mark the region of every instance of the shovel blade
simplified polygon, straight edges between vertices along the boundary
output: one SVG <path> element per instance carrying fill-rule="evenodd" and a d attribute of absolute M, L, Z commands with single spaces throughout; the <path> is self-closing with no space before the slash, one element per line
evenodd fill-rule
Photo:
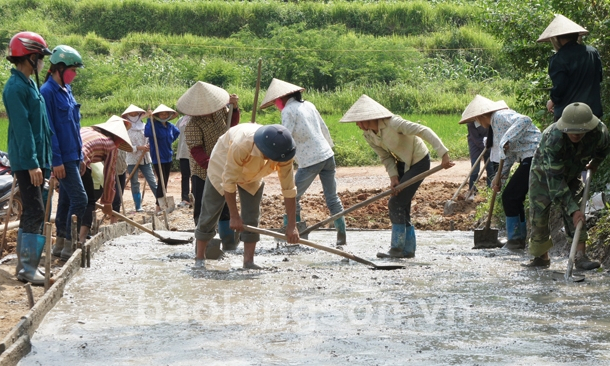
<path fill-rule="evenodd" d="M 474 245 L 473 249 L 479 249 L 500 248 L 504 245 L 498 241 L 498 230 L 494 229 L 486 228 L 478 230 L 480 229 L 474 231 Z"/>
<path fill-rule="evenodd" d="M 566 272 L 557 271 L 553 271 L 552 273 L 552 277 L 554 281 L 575 282 L 583 282 L 585 278 L 585 276 L 580 274 L 574 274 L 573 272 L 571 276 L 566 276 Z"/>
<path fill-rule="evenodd" d="M 444 216 L 448 216 L 453 215 L 454 211 L 455 201 L 451 200 L 448 201 L 447 200 L 444 206 Z"/>
<path fill-rule="evenodd" d="M 375 270 L 392 270 L 403 269 L 407 267 L 400 265 L 375 265 L 374 267 L 370 267 L 370 269 Z"/>

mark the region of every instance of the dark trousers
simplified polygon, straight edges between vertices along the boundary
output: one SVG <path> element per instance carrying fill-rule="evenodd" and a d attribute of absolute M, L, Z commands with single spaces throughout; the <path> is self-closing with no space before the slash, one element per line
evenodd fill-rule
<path fill-rule="evenodd" d="M 103 188 L 95 189 L 93 181 L 91 174 L 91 170 L 87 168 L 84 175 L 82 177 L 82 181 L 86 191 L 88 200 L 87 207 L 84 215 L 82 221 L 82 226 L 90 228 L 92 227 L 93 219 L 93 213 L 96 208 L 96 202 L 99 200 L 103 193 Z"/>
<path fill-rule="evenodd" d="M 115 192 L 116 192 L 112 203 L 113 211 L 118 212 L 120 213 L 121 205 L 121 198 L 123 195 L 126 184 L 126 174 L 124 173 L 119 175 L 118 176 L 118 180 L 115 179 Z"/>
<path fill-rule="evenodd" d="M 154 169 L 157 177 L 157 188 L 156 197 L 165 197 L 163 190 L 163 187 L 161 183 L 161 176 L 159 170 L 159 164 L 153 164 Z M 161 165 L 163 176 L 163 180 L 166 191 L 168 183 L 170 171 L 172 163 L 170 162 L 168 163 L 161 163 Z M 156 204 L 158 205 L 158 200 L 156 200 Z"/>
<path fill-rule="evenodd" d="M 423 181 L 419 181 L 402 190 L 399 194 L 390 198 L 388 203 L 390 220 L 392 224 L 404 224 L 411 226 L 410 219 L 411 201 L 420 185 Z M 399 169 L 399 174 L 400 184 L 430 169 L 430 159 L 428 154 L 422 159 L 413 165 L 400 178 L 400 166 Z"/>
<path fill-rule="evenodd" d="M 195 200 L 193 208 L 193 217 L 196 226 L 198 223 L 199 217 L 202 210 L 203 199 L 203 193 L 206 181 L 197 176 L 193 175 L 192 178 L 192 184 L 193 192 Z M 220 216 L 219 221 L 223 221 L 230 220 L 230 214 L 227 203 L 225 203 Z"/>
<path fill-rule="evenodd" d="M 485 164 L 485 161 L 489 160 L 490 154 L 490 150 L 488 150 L 483 157 L 477 166 L 473 170 L 469 180 L 469 189 L 472 189 L 473 185 L 476 184 L 476 180 L 479 174 L 481 164 Z M 491 187 L 491 184 L 495 171 L 493 164 L 490 160 L 486 166 L 486 181 L 487 187 Z M 471 168 L 478 158 L 482 150 L 478 154 L 474 154 L 470 155 L 471 164 Z"/>
<path fill-rule="evenodd" d="M 181 183 L 181 197 L 182 201 L 189 202 L 189 194 L 191 175 L 189 159 L 180 159 Z M 192 189 L 190 192 L 193 193 Z"/>
<path fill-rule="evenodd" d="M 508 217 L 512 217 L 519 216 L 521 221 L 525 221 L 524 201 L 527 195 L 529 188 L 529 176 L 532 158 L 523 159 L 507 184 L 502 194 L 502 202 L 505 214 Z"/>
<path fill-rule="evenodd" d="M 31 184 L 30 175 L 28 170 L 13 171 L 18 184 L 23 205 L 19 228 L 23 230 L 24 233 L 37 234 L 41 234 L 42 225 L 44 221 L 45 207 L 43 200 L 43 185 L 37 187 Z M 45 170 L 43 170 L 43 177 L 46 176 Z"/>

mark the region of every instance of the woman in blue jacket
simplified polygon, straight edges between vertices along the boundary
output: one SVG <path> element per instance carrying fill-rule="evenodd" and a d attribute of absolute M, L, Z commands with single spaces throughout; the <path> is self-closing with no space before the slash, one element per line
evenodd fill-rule
<path fill-rule="evenodd" d="M 165 198 L 164 192 L 164 188 L 167 187 L 173 156 L 172 144 L 178 138 L 180 133 L 178 128 L 168 121 L 177 117 L 179 113 L 161 103 L 151 114 L 154 121 L 152 124 L 149 119 L 145 127 L 144 134 L 152 143 L 150 149 L 153 164 L 158 182 L 156 195 L 157 213 L 161 210 L 158 200 L 159 196 Z M 154 122 L 155 135 L 153 136 L 152 126 Z"/>
<path fill-rule="evenodd" d="M 77 224 L 80 231 L 80 223 L 86 209 L 88 200 L 79 170 L 82 159 L 82 142 L 80 132 L 80 106 L 73 97 L 70 84 L 75 78 L 77 69 L 83 67 L 82 59 L 79 53 L 71 47 L 64 45 L 59 45 L 53 49 L 50 60 L 51 66 L 46 76 L 45 82 L 41 88 L 41 92 L 44 97 L 50 126 L 53 133 L 52 140 L 53 162 L 53 176 L 59 180 L 59 196 L 55 223 L 56 225 L 57 238 L 51 254 L 64 260 L 68 260 L 72 256 L 73 239 L 71 235 L 71 215 L 77 215 Z"/>
<path fill-rule="evenodd" d="M 11 75 L 5 85 L 3 92 L 3 100 L 9 120 L 8 133 L 8 152 L 12 170 L 20 188 L 23 206 L 17 240 L 18 268 L 17 278 L 22 281 L 30 282 L 35 285 L 44 285 L 44 275 L 37 269 L 45 242 L 45 235 L 40 235 L 44 217 L 44 206 L 42 189 L 46 172 L 51 168 L 51 135 L 44 100 L 38 89 L 38 72 L 44 68 L 43 57 L 51 54 L 44 39 L 38 34 L 31 32 L 19 32 L 11 38 L 6 58 L 15 66 L 11 70 Z M 33 74 L 36 79 L 36 83 L 30 78 Z"/>

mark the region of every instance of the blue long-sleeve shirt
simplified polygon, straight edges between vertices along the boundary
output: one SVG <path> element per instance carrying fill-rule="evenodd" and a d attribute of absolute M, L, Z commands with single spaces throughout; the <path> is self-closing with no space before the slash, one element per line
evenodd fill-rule
<path fill-rule="evenodd" d="M 21 72 L 13 68 L 10 77 L 5 85 L 3 92 L 3 100 L 9 120 L 8 135 L 8 152 L 12 171 L 28 170 L 37 168 L 50 169 L 52 155 L 51 148 L 51 136 L 52 132 L 49 126 L 44 99 L 40 93 L 35 83 Z"/>
<path fill-rule="evenodd" d="M 51 140 L 52 144 L 53 157 L 52 162 L 53 166 L 59 166 L 67 162 L 82 160 L 82 141 L 80 133 L 80 121 L 81 117 L 80 110 L 80 106 L 73 97 L 70 85 L 66 85 L 65 91 L 51 76 L 43 85 L 40 91 L 45 99 L 50 128 L 54 132 Z"/>
<path fill-rule="evenodd" d="M 161 163 L 168 163 L 172 162 L 173 152 L 172 147 L 172 143 L 178 138 L 180 133 L 178 128 L 168 121 L 165 126 L 160 122 L 155 120 L 154 124 L 157 142 L 158 144 Z M 151 141 L 150 152 L 153 164 L 157 164 L 158 163 L 156 151 L 150 119 L 148 119 L 144 131 L 144 135 Z"/>

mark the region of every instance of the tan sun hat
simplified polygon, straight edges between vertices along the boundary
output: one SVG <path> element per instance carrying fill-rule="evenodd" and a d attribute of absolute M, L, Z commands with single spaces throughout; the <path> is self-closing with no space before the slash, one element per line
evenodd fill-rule
<path fill-rule="evenodd" d="M 551 23 L 547 27 L 539 37 L 537 42 L 550 42 L 552 37 L 555 37 L 568 34 L 577 33 L 580 35 L 585 35 L 590 33 L 586 29 L 562 15 L 557 14 Z"/>
<path fill-rule="evenodd" d="M 304 91 L 305 88 L 296 85 L 274 78 L 273 78 L 269 87 L 261 104 L 260 108 L 263 109 L 268 107 L 274 105 L 275 100 L 284 96 L 300 91 Z"/>
<path fill-rule="evenodd" d="M 200 81 L 198 81 L 183 94 L 176 103 L 177 110 L 184 114 L 194 116 L 208 115 L 218 111 L 226 106 L 229 102 L 230 96 L 228 92 L 218 86 Z"/>
<path fill-rule="evenodd" d="M 170 120 L 175 118 L 179 115 L 177 114 L 179 113 L 163 104 L 161 104 L 151 113 L 154 115 L 158 113 L 165 112 L 167 112 L 172 113 L 170 118 L 168 119 Z"/>
<path fill-rule="evenodd" d="M 126 115 L 130 113 L 137 112 L 141 115 L 146 113 L 146 111 L 132 104 L 121 114 L 121 117 L 125 118 Z"/>
<path fill-rule="evenodd" d="M 556 123 L 556 127 L 564 133 L 581 134 L 588 132 L 597 127 L 600 121 L 592 112 L 588 104 L 576 102 L 570 104 L 564 108 L 561 118 Z"/>
<path fill-rule="evenodd" d="M 388 118 L 393 116 L 393 113 L 377 102 L 365 94 L 363 94 L 350 108 L 339 121 L 343 123 L 348 122 L 358 122 L 370 120 Z"/>
<path fill-rule="evenodd" d="M 470 122 L 473 122 L 476 117 L 492 112 L 504 109 L 509 109 L 508 105 L 502 100 L 495 102 L 491 100 L 480 95 L 476 95 L 474 99 L 471 101 L 462 114 L 462 117 L 459 123 L 462 124 Z"/>
<path fill-rule="evenodd" d="M 108 132 L 112 134 L 122 140 L 118 147 L 120 149 L 129 152 L 133 152 L 133 147 L 130 139 L 128 135 L 127 130 L 131 128 L 131 122 L 118 116 L 112 115 L 105 123 L 97 124 L 92 126 Z"/>

